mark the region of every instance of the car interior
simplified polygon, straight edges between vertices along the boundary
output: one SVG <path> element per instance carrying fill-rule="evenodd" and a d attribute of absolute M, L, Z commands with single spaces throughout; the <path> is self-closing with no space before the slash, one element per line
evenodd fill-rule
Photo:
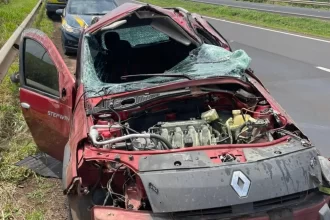
<path fill-rule="evenodd" d="M 190 51 L 197 47 L 197 43 L 192 40 L 175 22 L 165 16 L 161 16 L 154 18 L 149 18 L 147 14 L 141 12 L 142 16 L 136 13 L 126 18 L 126 23 L 115 29 L 105 30 L 101 31 L 87 39 L 89 50 L 94 51 L 94 67 L 100 80 L 105 83 L 115 83 L 126 82 L 130 80 L 137 81 L 136 77 L 123 81 L 120 76 L 141 74 L 162 73 L 170 69 L 188 56 Z"/>

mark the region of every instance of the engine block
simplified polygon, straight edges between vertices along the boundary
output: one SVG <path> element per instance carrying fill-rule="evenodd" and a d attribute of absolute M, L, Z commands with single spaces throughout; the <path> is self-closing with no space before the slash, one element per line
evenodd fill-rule
<path fill-rule="evenodd" d="M 159 122 L 156 126 L 149 129 L 149 132 L 161 135 L 163 137 L 169 141 L 172 144 L 173 148 L 179 148 L 197 146 L 202 146 L 215 144 L 215 139 L 212 135 L 212 129 L 205 120 L 190 120 L 188 121 L 164 122 Z"/>

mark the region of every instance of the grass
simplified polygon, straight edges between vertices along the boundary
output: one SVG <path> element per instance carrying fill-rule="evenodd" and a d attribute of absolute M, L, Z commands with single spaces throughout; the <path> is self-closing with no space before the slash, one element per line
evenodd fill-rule
<path fill-rule="evenodd" d="M 46 182 L 31 171 L 25 168 L 14 166 L 15 163 L 29 155 L 35 154 L 37 150 L 23 118 L 19 103 L 19 97 L 18 86 L 11 83 L 9 76 L 18 71 L 18 59 L 11 65 L 7 75 L 0 85 L 0 219 L 6 220 L 15 219 L 41 220 L 45 219 L 45 207 L 47 207 L 46 201 L 51 202 L 47 199 L 52 194 L 53 187 Z M 0 2 L 0 46 L 5 42 L 36 4 L 38 0 L 11 0 L 9 4 L 5 5 Z M 53 22 L 47 18 L 45 11 L 45 5 L 43 4 L 38 13 L 34 21 L 32 26 L 41 30 L 49 36 L 52 36 L 54 27 Z M 26 182 L 33 182 L 33 189 L 27 189 Z"/>
<path fill-rule="evenodd" d="M 3 45 L 9 38 L 16 29 L 22 22 L 35 6 L 38 1 L 39 0 L 10 0 L 8 5 L 0 1 L 0 49 Z"/>
<path fill-rule="evenodd" d="M 304 8 L 308 8 L 324 10 L 330 10 L 330 7 L 328 6 L 315 5 L 303 4 L 294 3 L 278 2 L 273 2 L 266 0 L 235 0 L 238 1 L 246 1 L 256 3 L 263 3 L 275 5 L 286 6 L 297 7 Z M 328 1 L 315 1 L 318 2 L 330 2 Z"/>
<path fill-rule="evenodd" d="M 289 16 L 283 16 L 283 15 L 254 11 L 255 10 L 241 9 L 233 8 L 225 6 L 220 6 L 202 3 L 193 2 L 182 0 L 142 0 L 143 2 L 161 6 L 171 7 L 178 6 L 185 8 L 189 11 L 212 17 L 230 20 L 274 29 L 281 30 L 303 34 L 313 36 L 324 38 L 330 38 L 330 22 L 317 19 L 305 18 Z"/>

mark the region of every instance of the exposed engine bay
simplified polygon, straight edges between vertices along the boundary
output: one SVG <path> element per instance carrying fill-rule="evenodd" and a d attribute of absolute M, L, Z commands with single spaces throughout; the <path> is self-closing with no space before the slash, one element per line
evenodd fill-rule
<path fill-rule="evenodd" d="M 120 152 L 132 152 L 128 158 L 132 162 L 138 160 L 133 152 L 157 152 L 165 151 L 170 155 L 177 150 L 194 149 L 201 151 L 206 147 L 209 151 L 211 147 L 217 148 L 222 145 L 227 147 L 254 143 L 257 144 L 269 142 L 282 138 L 289 133 L 296 137 L 300 135 L 296 129 L 290 131 L 286 129 L 287 119 L 274 110 L 268 102 L 259 94 L 254 94 L 236 85 L 221 85 L 225 90 L 214 87 L 198 87 L 166 92 L 140 95 L 115 99 L 103 99 L 92 109 L 87 111 L 88 115 L 92 117 L 93 123 L 89 131 L 89 146 L 93 148 L 102 149 L 102 152 L 111 152 L 115 150 L 117 157 L 111 161 L 92 161 L 85 163 L 80 169 L 95 170 L 95 177 L 93 182 L 90 177 L 86 184 L 91 191 L 93 205 L 119 207 L 132 210 L 153 210 L 146 192 L 146 186 L 141 175 L 121 162 Z M 222 163 L 241 163 L 247 160 L 241 151 L 233 151 L 227 150 L 218 156 L 207 158 Z M 158 193 L 158 186 L 149 183 L 147 191 Z M 164 166 L 168 160 L 162 162 L 157 159 L 152 163 L 154 167 Z M 172 165 L 181 167 L 181 161 L 168 161 Z M 146 167 L 152 166 L 147 163 Z"/>
<path fill-rule="evenodd" d="M 145 107 L 124 107 L 117 104 L 116 109 L 125 109 L 117 112 L 113 107 L 109 107 L 109 112 L 105 114 L 94 114 L 96 124 L 91 127 L 89 134 L 94 146 L 109 149 L 132 150 L 161 150 L 224 144 L 238 144 L 257 143 L 271 141 L 274 139 L 270 131 L 273 128 L 282 126 L 282 121 L 277 113 L 273 111 L 269 104 L 264 100 L 260 99 L 244 90 L 240 89 L 234 95 L 214 92 L 202 92 L 205 93 L 194 97 L 180 94 L 181 98 L 176 97 L 174 98 L 169 97 L 167 101 L 163 99 L 160 104 L 159 100 L 152 103 L 153 97 Z M 98 107 L 105 105 L 115 106 L 119 101 L 124 104 L 138 102 L 137 100 L 147 100 L 147 97 L 131 97 L 117 101 L 103 101 Z M 247 100 L 251 103 L 245 103 L 239 99 L 239 95 L 244 96 L 240 98 Z M 120 117 L 121 123 L 116 123 L 114 119 Z"/>

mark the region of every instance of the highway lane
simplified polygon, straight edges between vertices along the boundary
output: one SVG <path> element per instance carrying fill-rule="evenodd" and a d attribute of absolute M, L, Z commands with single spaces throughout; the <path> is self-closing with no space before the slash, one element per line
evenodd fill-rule
<path fill-rule="evenodd" d="M 192 1 L 201 2 L 205 3 L 222 5 L 227 6 L 241 8 L 261 11 L 268 12 L 283 14 L 288 15 L 292 15 L 296 16 L 307 17 L 318 18 L 328 20 L 330 19 L 330 11 L 328 10 L 324 10 L 308 8 L 294 7 L 288 6 L 284 6 L 273 4 L 257 3 L 241 1 L 229 0 L 189 0 Z"/>
<path fill-rule="evenodd" d="M 330 156 L 329 136 L 330 132 L 330 107 L 329 103 L 330 89 L 330 73 L 316 68 L 312 65 L 276 54 L 263 50 L 235 42 L 230 43 L 234 49 L 244 49 L 252 58 L 252 62 L 251 67 L 255 70 L 255 74 L 261 79 L 272 95 L 289 114 L 297 124 L 300 129 L 305 133 L 320 150 L 323 155 Z"/>
<path fill-rule="evenodd" d="M 229 41 L 233 49 L 243 49 L 249 54 L 252 59 L 251 67 L 255 70 L 255 74 L 260 78 L 273 96 L 290 115 L 298 125 L 304 132 L 320 150 L 324 154 L 330 157 L 330 147 L 328 143 L 328 136 L 330 133 L 330 72 L 324 71 L 330 68 L 330 42 L 287 33 L 274 31 L 266 29 L 229 22 L 216 19 L 209 19 L 210 23 Z M 323 67 L 323 71 L 316 67 Z"/>
<path fill-rule="evenodd" d="M 330 41 L 307 37 L 302 36 L 279 31 L 274 31 L 269 29 L 256 27 L 254 26 L 217 19 L 209 19 L 210 23 L 226 38 L 240 43 L 249 46 L 257 48 L 289 58 L 308 63 L 316 66 L 320 66 L 330 68 L 329 56 L 330 52 Z"/>
<path fill-rule="evenodd" d="M 325 156 L 330 156 L 330 148 L 328 138 L 330 131 L 330 72 L 319 69 L 316 67 L 322 67 L 330 70 L 330 41 L 323 40 L 282 32 L 216 19 L 207 18 L 210 22 L 230 43 L 234 49 L 245 49 L 252 59 L 251 67 L 255 70 L 256 75 L 260 78 L 273 96 L 290 115 L 298 125 L 304 132 L 320 150 Z"/>

